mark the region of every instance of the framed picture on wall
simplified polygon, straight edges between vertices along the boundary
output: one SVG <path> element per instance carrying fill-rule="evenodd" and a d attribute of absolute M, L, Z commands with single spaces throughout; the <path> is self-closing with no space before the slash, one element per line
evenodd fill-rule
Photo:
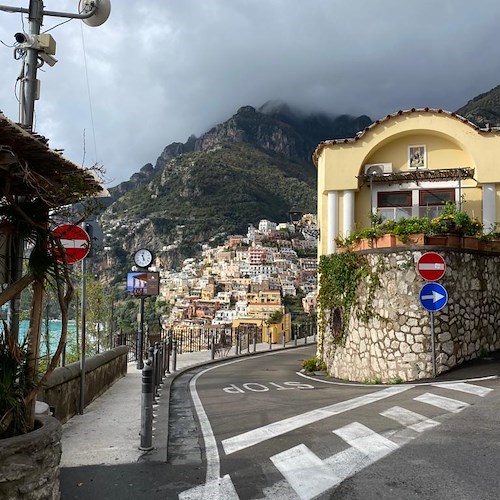
<path fill-rule="evenodd" d="M 409 165 L 409 169 L 416 169 L 427 168 L 426 161 L 426 145 L 413 145 L 408 147 Z"/>

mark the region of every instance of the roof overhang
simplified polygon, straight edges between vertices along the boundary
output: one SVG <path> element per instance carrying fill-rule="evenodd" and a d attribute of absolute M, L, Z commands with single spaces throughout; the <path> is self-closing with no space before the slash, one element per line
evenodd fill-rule
<path fill-rule="evenodd" d="M 43 198 L 49 206 L 54 207 L 73 203 L 87 197 L 106 196 L 107 192 L 102 183 L 93 170 L 86 169 L 64 158 L 60 151 L 50 149 L 46 138 L 33 133 L 8 119 L 4 114 L 0 111 L 0 197 L 7 196 L 27 196 Z"/>

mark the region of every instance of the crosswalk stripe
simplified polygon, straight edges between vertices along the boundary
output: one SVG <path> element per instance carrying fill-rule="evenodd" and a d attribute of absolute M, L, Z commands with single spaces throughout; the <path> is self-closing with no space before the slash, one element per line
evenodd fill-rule
<path fill-rule="evenodd" d="M 485 387 L 480 386 L 473 384 L 461 382 L 451 383 L 444 382 L 440 383 L 433 384 L 433 386 L 440 388 L 448 389 L 458 391 L 483 397 L 490 393 L 493 389 Z"/>
<path fill-rule="evenodd" d="M 399 448 L 397 444 L 378 434 L 362 424 L 355 422 L 333 431 L 337 435 L 350 445 L 374 460 L 377 460 Z"/>
<path fill-rule="evenodd" d="M 422 432 L 438 425 L 440 423 L 417 413 L 398 406 L 395 406 L 380 413 L 383 416 L 391 419 L 401 424 L 402 425 L 418 432 Z"/>
<path fill-rule="evenodd" d="M 289 483 L 301 500 L 307 500 L 311 499 L 339 483 L 339 478 L 338 480 L 327 465 L 305 445 L 301 444 L 271 457 L 273 463 Z"/>
<path fill-rule="evenodd" d="M 450 412 L 455 413 L 459 412 L 469 405 L 468 403 L 454 399 L 449 398 L 434 394 L 426 393 L 414 398 L 414 400 L 438 407 L 445 410 Z"/>
<path fill-rule="evenodd" d="M 228 455 L 270 439 L 333 416 L 385 399 L 401 393 L 414 386 L 400 386 L 402 385 L 388 388 L 334 404 L 281 420 L 227 439 L 223 440 L 222 443 L 226 455 Z"/>
<path fill-rule="evenodd" d="M 224 477 L 210 481 L 209 482 L 195 487 L 180 493 L 178 497 L 181 500 L 239 500 L 239 497 L 236 491 L 233 483 L 229 475 L 225 475 Z"/>

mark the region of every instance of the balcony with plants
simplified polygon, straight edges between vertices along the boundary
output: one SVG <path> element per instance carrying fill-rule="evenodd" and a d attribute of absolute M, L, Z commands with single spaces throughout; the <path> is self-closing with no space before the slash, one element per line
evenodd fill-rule
<path fill-rule="evenodd" d="M 453 202 L 447 202 L 438 216 L 412 217 L 402 217 L 397 220 L 386 220 L 380 213 L 370 214 L 371 227 L 358 230 L 347 237 L 336 239 L 337 247 L 340 252 L 350 250 L 354 251 L 403 246 L 433 245 L 493 252 L 500 252 L 500 232 L 498 228 L 486 234 L 480 221 L 472 217 Z"/>

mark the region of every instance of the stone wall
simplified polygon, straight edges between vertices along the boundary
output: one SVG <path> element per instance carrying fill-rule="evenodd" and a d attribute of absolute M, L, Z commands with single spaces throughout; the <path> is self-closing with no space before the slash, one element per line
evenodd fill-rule
<path fill-rule="evenodd" d="M 47 500 L 56 500 L 60 499 L 59 484 L 59 465 L 61 454 L 61 425 L 54 417 L 46 416 L 37 418 L 37 428 L 30 433 L 6 439 L 0 440 L 0 498 L 12 500 L 42 499 Z"/>
<path fill-rule="evenodd" d="M 349 321 L 348 332 L 343 345 L 335 345 L 331 332 L 326 332 L 321 340 L 322 344 L 319 349 L 332 377 L 363 382 L 385 382 L 409 381 L 432 377 L 432 356 L 430 314 L 420 305 L 419 292 L 425 282 L 416 272 L 416 263 L 424 251 L 438 251 L 444 258 L 447 264 L 446 274 L 439 282 L 447 289 L 449 296 L 448 304 L 440 311 L 434 313 L 436 365 L 436 373 L 440 374 L 464 362 L 500 348 L 500 255 L 456 249 L 414 247 L 397 252 L 395 248 L 364 252 L 374 270 L 378 267 L 381 285 L 375 292 L 373 304 L 375 315 L 365 323 L 357 318 L 354 310 Z M 366 287 L 360 285 L 359 294 L 361 307 L 366 299 Z"/>
<path fill-rule="evenodd" d="M 76 362 L 54 370 L 44 388 L 39 391 L 38 399 L 47 402 L 52 409 L 54 415 L 62 424 L 79 412 L 80 400 L 80 363 Z M 101 395 L 118 379 L 127 374 L 127 362 L 128 346 L 121 346 L 86 359 L 85 382 L 86 387 L 85 400 L 85 406 Z"/>

